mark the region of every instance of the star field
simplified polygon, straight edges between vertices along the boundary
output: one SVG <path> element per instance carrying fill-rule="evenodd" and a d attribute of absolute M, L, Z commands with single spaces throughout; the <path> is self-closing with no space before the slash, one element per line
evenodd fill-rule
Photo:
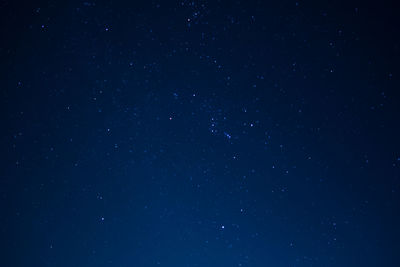
<path fill-rule="evenodd" d="M 0 266 L 68 267 L 72 266 L 209 267 L 231 266 L 246 267 L 284 266 L 399 266 L 400 210 L 399 44 L 395 3 L 283 1 L 72 1 L 0 2 L 1 33 L 0 54 L 1 123 L 0 222 Z"/>

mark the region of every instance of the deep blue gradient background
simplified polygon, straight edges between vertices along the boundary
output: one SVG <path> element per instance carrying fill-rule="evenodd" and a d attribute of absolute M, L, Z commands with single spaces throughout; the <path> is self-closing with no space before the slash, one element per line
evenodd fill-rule
<path fill-rule="evenodd" d="M 238 267 L 302 266 L 400 266 L 400 223 L 399 58 L 398 19 L 394 2 L 352 2 L 340 3 L 296 1 L 183 1 L 1 1 L 0 83 L 1 99 L 0 248 L 0 266 L 38 266 L 49 267 L 94 266 Z"/>

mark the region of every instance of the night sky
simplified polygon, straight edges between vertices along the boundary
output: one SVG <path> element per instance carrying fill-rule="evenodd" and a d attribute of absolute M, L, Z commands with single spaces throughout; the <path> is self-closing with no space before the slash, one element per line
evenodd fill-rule
<path fill-rule="evenodd" d="M 1 168 L 0 174 L 0 267 L 195 267 L 400 266 L 400 66 L 400 43 L 397 8 L 394 2 L 274 1 L 185 1 L 0 1 Z"/>

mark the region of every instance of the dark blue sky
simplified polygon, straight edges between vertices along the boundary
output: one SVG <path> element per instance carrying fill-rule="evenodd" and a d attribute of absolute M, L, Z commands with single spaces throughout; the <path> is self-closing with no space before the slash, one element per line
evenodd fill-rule
<path fill-rule="evenodd" d="M 296 1 L 0 1 L 0 78 L 1 100 L 0 245 L 0 266 L 65 267 L 81 266 L 90 267 L 164 267 L 364 266 L 399 266 L 400 210 L 399 44 L 398 19 L 395 2 L 352 2 L 340 3 Z"/>

